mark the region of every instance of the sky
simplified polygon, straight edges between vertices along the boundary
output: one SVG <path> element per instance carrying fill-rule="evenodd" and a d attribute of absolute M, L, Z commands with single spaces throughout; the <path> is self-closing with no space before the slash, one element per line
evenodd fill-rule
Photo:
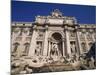
<path fill-rule="evenodd" d="M 96 6 L 82 5 L 65 4 L 49 3 L 34 2 L 18 1 L 11 1 L 11 21 L 14 22 L 12 21 L 21 22 L 33 22 L 35 20 L 35 16 L 39 15 L 43 16 L 47 16 L 52 14 L 50 13 L 55 9 L 59 9 L 63 14 L 63 16 L 72 16 L 76 17 L 76 18 L 78 21 L 78 23 L 85 24 L 96 24 Z"/>

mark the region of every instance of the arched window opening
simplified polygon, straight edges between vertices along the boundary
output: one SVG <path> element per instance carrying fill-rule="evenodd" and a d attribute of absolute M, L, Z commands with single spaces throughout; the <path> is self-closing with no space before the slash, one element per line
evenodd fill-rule
<path fill-rule="evenodd" d="M 15 53 L 18 49 L 19 43 L 14 43 L 13 46 L 14 46 L 13 53 Z"/>

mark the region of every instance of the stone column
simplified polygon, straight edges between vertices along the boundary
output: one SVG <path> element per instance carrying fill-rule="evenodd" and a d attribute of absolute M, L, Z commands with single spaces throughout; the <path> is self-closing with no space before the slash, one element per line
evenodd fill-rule
<path fill-rule="evenodd" d="M 65 44 L 64 43 L 65 39 L 63 37 L 62 41 L 63 49 L 63 55 L 65 58 Z"/>
<path fill-rule="evenodd" d="M 46 56 L 47 56 L 48 43 L 48 26 L 46 26 L 45 32 L 44 45 L 43 55 Z"/>
<path fill-rule="evenodd" d="M 87 38 L 86 34 L 87 34 L 85 31 L 84 38 L 85 36 L 86 47 L 87 51 L 89 51 L 89 47 Z"/>
<path fill-rule="evenodd" d="M 50 39 L 49 41 L 49 47 L 48 56 L 50 56 L 51 44 Z"/>
<path fill-rule="evenodd" d="M 29 55 L 30 56 L 34 56 L 36 54 L 34 54 L 36 46 L 36 42 L 37 34 L 36 29 L 36 25 L 34 25 L 33 30 L 33 32 L 30 45 L 29 52 L 28 56 Z"/>
<path fill-rule="evenodd" d="M 76 48 L 78 52 L 78 54 L 82 54 L 81 46 L 80 37 L 80 33 L 77 28 L 76 35 Z"/>
<path fill-rule="evenodd" d="M 67 53 L 70 58 L 71 55 L 70 44 L 69 33 L 69 32 L 66 28 L 65 32 L 66 36 L 66 45 Z"/>

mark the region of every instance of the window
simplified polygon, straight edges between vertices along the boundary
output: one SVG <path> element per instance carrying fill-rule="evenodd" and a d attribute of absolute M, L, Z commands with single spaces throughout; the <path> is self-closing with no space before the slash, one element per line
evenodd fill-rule
<path fill-rule="evenodd" d="M 90 40 L 92 39 L 92 34 L 88 33 L 87 35 L 87 39 Z"/>
<path fill-rule="evenodd" d="M 86 38 L 84 37 L 85 33 L 83 32 L 81 32 L 80 37 L 82 39 Z"/>
<path fill-rule="evenodd" d="M 23 30 L 24 29 L 20 29 L 19 37 L 20 35 L 21 37 Z"/>
<path fill-rule="evenodd" d="M 13 53 L 15 53 L 18 49 L 19 43 L 12 44 L 14 45 Z"/>
<path fill-rule="evenodd" d="M 84 43 L 81 44 L 83 52 L 86 52 L 86 44 Z"/>
<path fill-rule="evenodd" d="M 24 53 L 27 54 L 28 54 L 30 44 L 28 43 L 26 43 L 24 44 L 25 48 Z"/>
<path fill-rule="evenodd" d="M 24 34 L 26 35 L 30 35 L 30 28 L 24 28 L 23 31 Z"/>

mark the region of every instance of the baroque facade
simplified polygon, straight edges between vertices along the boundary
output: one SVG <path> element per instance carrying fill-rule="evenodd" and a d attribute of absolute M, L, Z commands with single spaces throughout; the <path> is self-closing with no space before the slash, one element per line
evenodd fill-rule
<path fill-rule="evenodd" d="M 83 54 L 88 52 L 90 49 L 93 43 L 95 43 L 96 37 L 96 28 L 95 24 L 80 24 L 78 23 L 76 18 L 75 17 L 63 16 L 61 12 L 60 11 L 56 9 L 57 10 L 52 11 L 51 15 L 47 16 L 36 16 L 36 18 L 34 22 L 12 22 L 11 28 L 12 26 L 11 37 L 12 42 L 11 44 L 11 48 L 12 48 L 11 52 L 12 56 L 18 57 L 25 56 L 35 57 L 39 56 L 44 57 L 51 57 L 55 59 L 57 56 L 57 58 L 62 57 L 68 57 L 68 58 L 73 56 L 74 55 L 79 56 Z"/>

